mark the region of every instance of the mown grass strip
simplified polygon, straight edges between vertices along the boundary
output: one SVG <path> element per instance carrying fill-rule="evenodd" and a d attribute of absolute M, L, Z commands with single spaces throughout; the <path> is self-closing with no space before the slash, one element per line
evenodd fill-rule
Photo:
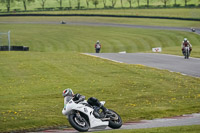
<path fill-rule="evenodd" d="M 108 131 L 94 132 L 97 133 L 106 133 L 104 132 L 109 133 L 136 133 L 134 132 L 139 133 L 151 133 L 149 132 L 153 133 L 151 132 L 156 133 L 199 133 L 200 127 L 200 125 L 194 125 L 190 126 L 185 126 L 169 127 L 165 127 L 155 128 L 145 129 L 141 129 L 125 130 L 114 130 Z"/>
<path fill-rule="evenodd" d="M 182 55 L 180 47 L 182 42 L 183 38 L 187 37 L 190 41 L 193 46 L 192 57 L 200 57 L 199 50 L 199 44 L 200 40 L 199 35 L 192 33 L 181 31 L 156 30 L 146 29 L 122 28 L 118 27 L 96 26 L 86 26 L 51 24 L 0 24 L 1 29 L 2 31 L 11 30 L 11 45 L 19 45 L 28 46 L 31 51 L 52 52 L 59 52 L 76 51 L 85 53 L 89 53 L 94 52 L 94 44 L 98 39 L 102 44 L 102 50 L 101 52 L 105 53 L 125 51 L 129 53 L 134 52 L 150 52 L 153 47 L 163 47 L 163 53 L 168 53 L 178 55 Z"/>
<path fill-rule="evenodd" d="M 20 22 L 24 23 L 23 22 L 29 23 L 27 22 L 37 22 L 46 23 L 50 22 L 61 23 L 59 22 L 64 21 L 67 23 L 75 23 L 79 22 L 94 23 L 106 23 L 123 24 L 127 24 L 140 25 L 159 26 L 179 27 L 193 27 L 200 28 L 200 23 L 195 21 L 191 21 L 175 20 L 170 20 L 164 19 L 166 20 L 158 19 L 151 19 L 133 18 L 117 18 L 99 17 L 65 17 L 67 16 L 59 17 L 44 17 L 46 16 L 40 17 L 31 17 L 27 16 L 25 17 L 21 17 L 17 16 L 19 17 L 3 17 L 3 19 L 0 19 L 0 22 L 16 22 L 16 23 Z M 148 22 L 148 23 L 145 22 L 149 21 Z"/>

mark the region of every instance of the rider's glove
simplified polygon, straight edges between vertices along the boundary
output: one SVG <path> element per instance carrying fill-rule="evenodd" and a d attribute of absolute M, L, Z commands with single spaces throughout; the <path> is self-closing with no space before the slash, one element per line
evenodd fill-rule
<path fill-rule="evenodd" d="M 78 103 L 82 101 L 82 99 L 80 99 L 73 102 Z"/>
<path fill-rule="evenodd" d="M 78 100 L 73 102 L 78 103 L 81 101 Z"/>

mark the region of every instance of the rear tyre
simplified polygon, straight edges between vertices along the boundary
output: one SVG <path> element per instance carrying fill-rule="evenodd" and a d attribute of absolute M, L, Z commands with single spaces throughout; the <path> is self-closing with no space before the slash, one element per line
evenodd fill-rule
<path fill-rule="evenodd" d="M 80 132 L 87 132 L 89 129 L 89 124 L 85 118 L 83 117 L 82 116 L 80 121 L 80 118 L 77 117 L 76 114 L 70 114 L 68 117 L 69 122 L 73 128 L 74 128 Z"/>
<path fill-rule="evenodd" d="M 109 111 L 112 115 L 113 114 L 110 121 L 109 120 L 109 125 L 108 125 L 110 128 L 117 129 L 121 127 L 122 125 L 122 120 L 120 116 L 114 111 L 109 109 Z"/>

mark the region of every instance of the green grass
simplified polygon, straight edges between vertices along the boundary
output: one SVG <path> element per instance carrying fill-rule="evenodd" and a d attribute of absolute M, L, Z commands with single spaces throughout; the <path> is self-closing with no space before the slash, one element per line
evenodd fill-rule
<path fill-rule="evenodd" d="M 62 21 L 73 23 L 79 22 L 96 23 L 106 23 L 125 24 L 142 25 L 153 26 L 160 26 L 179 27 L 185 27 L 189 28 L 191 27 L 200 28 L 200 23 L 197 21 L 176 20 L 160 19 L 156 19 L 138 18 L 121 18 L 99 17 L 76 17 L 78 16 L 70 17 L 30 17 L 26 16 L 28 17 L 3 17 L 3 19 L 0 19 L 0 22 L 39 22 L 43 23 L 48 22 L 54 22 L 58 23 Z"/>
<path fill-rule="evenodd" d="M 185 126 L 169 127 L 155 128 L 145 129 L 141 129 L 125 130 L 114 130 L 108 131 L 94 132 L 97 133 L 105 133 L 103 132 L 110 133 L 199 133 L 200 129 L 200 125 L 193 125 L 191 126 Z"/>
<path fill-rule="evenodd" d="M 199 112 L 200 104 L 200 89 L 199 78 L 184 76 L 178 73 L 171 73 L 165 70 L 159 70 L 138 65 L 120 64 L 101 59 L 80 54 L 83 52 L 94 52 L 94 43 L 99 39 L 102 43 L 103 47 L 102 52 L 117 52 L 126 50 L 128 52 L 146 52 L 150 51 L 152 47 L 162 46 L 164 52 L 179 55 L 181 54 L 180 49 L 181 42 L 186 35 L 193 45 L 192 57 L 199 57 L 200 46 L 199 45 L 200 40 L 199 35 L 193 33 L 177 31 L 170 31 L 138 29 L 94 26 L 63 25 L 57 24 L 0 24 L 1 31 L 6 31 L 11 30 L 11 44 L 29 46 L 31 51 L 25 52 L 0 52 L 0 123 L 0 132 L 6 131 L 30 129 L 53 126 L 69 125 L 65 117 L 61 113 L 63 103 L 62 90 L 68 87 L 73 89 L 75 93 L 80 93 L 88 97 L 93 96 L 106 101 L 106 107 L 114 110 L 120 114 L 124 122 L 145 119 L 149 119 L 174 116 L 189 113 Z M 56 19 L 51 21 L 58 21 L 58 17 Z"/>
<path fill-rule="evenodd" d="M 173 116 L 189 113 L 199 112 L 199 101 L 200 99 L 199 86 L 200 79 L 191 77 L 183 76 L 181 74 L 173 73 L 163 70 L 159 70 L 138 65 L 131 65 L 115 63 L 109 61 L 72 52 L 30 52 L 0 52 L 0 63 L 1 67 L 0 72 L 0 104 L 0 131 L 7 131 L 43 127 L 60 125 L 64 125 L 68 123 L 65 117 L 61 113 L 63 105 L 63 98 L 61 94 L 63 89 L 70 87 L 74 90 L 75 93 L 80 93 L 88 97 L 93 96 L 106 101 L 106 107 L 110 108 L 118 112 L 121 116 L 124 122 L 143 119 L 149 119 Z"/>
<path fill-rule="evenodd" d="M 133 16 L 131 15 L 142 16 L 149 16 L 172 17 L 190 18 L 200 18 L 200 9 L 198 8 L 187 9 L 183 8 L 184 9 L 180 9 L 176 8 L 178 9 L 125 9 L 107 10 L 83 10 L 65 11 L 53 11 L 47 12 L 49 11 L 39 12 L 30 12 L 33 13 L 37 13 L 54 14 L 95 14 L 112 15 L 126 15 Z"/>
<path fill-rule="evenodd" d="M 28 4 L 27 7 L 28 10 L 33 10 L 37 8 L 42 8 L 41 4 L 41 0 L 36 0 L 36 2 Z M 52 0 L 48 0 L 45 4 L 45 8 L 54 7 L 60 7 L 59 3 L 56 1 Z M 24 10 L 23 3 L 21 2 L 14 2 L 16 3 L 11 3 L 11 9 L 19 9 Z M 161 7 L 165 4 L 159 0 L 151 0 L 149 5 L 152 6 L 159 6 Z M 188 2 L 188 6 L 189 4 L 193 4 L 197 6 L 199 3 L 199 1 L 197 0 L 191 0 Z M 65 1 L 63 0 L 63 2 L 62 6 L 64 7 L 68 7 L 70 6 L 69 1 Z M 71 5 L 74 9 L 77 5 L 77 1 L 75 0 L 71 0 Z M 128 2 L 129 1 L 123 0 L 123 7 L 127 7 L 126 8 L 130 7 L 130 6 Z M 87 0 L 80 0 L 81 4 L 80 5 L 85 7 L 83 8 L 87 8 L 86 1 Z M 98 3 L 97 8 L 103 8 L 104 6 L 102 0 L 99 0 L 99 5 Z M 115 8 L 121 8 L 121 4 L 120 0 L 117 0 L 117 2 L 115 6 Z M 146 7 L 146 0 L 140 0 L 140 6 L 144 7 L 145 5 Z M 183 0 L 177 0 L 177 4 L 180 4 L 180 6 L 185 6 L 185 4 Z M 173 6 L 174 2 L 175 1 L 169 1 L 167 4 L 167 6 Z M 134 2 L 132 3 L 132 7 L 138 7 L 138 3 Z M 106 5 L 107 6 L 111 6 L 111 1 L 109 0 L 107 0 Z M 89 8 L 95 8 L 91 1 L 89 4 Z M 2 10 L 3 9 L 6 10 L 6 6 L 1 4 L 0 6 Z"/>
<path fill-rule="evenodd" d="M 96 14 L 111 15 L 118 15 L 125 16 L 123 15 L 130 16 L 134 16 L 132 15 L 139 16 L 149 16 L 166 17 L 171 17 L 188 18 L 200 18 L 200 8 L 175 8 L 171 9 L 120 9 L 100 10 L 77 10 L 59 11 L 49 11 L 31 12 L 20 12 L 16 14 Z M 8 13 L 3 13 L 6 14 Z M 17 13 L 13 13 L 15 14 Z"/>
<path fill-rule="evenodd" d="M 92 26 L 75 26 L 71 25 L 49 24 L 0 24 L 1 29 L 2 31 L 11 30 L 11 45 L 18 45 L 29 46 L 31 51 L 52 52 L 65 52 L 69 51 L 88 52 L 94 52 L 94 43 L 99 39 L 103 46 L 101 51 L 104 53 L 115 52 L 126 51 L 130 53 L 135 52 L 149 52 L 154 47 L 162 47 L 164 53 L 169 53 L 177 55 L 181 55 L 180 49 L 183 38 L 187 37 L 190 41 L 193 46 L 193 51 L 191 56 L 196 57 L 200 57 L 199 50 L 199 45 L 200 39 L 198 34 L 192 33 L 179 31 L 157 30 L 144 29 L 124 28 L 114 27 Z"/>

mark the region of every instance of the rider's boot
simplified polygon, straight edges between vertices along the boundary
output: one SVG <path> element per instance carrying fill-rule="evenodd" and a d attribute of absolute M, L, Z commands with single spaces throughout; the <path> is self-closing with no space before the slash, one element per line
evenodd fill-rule
<path fill-rule="evenodd" d="M 107 108 L 102 105 L 101 106 L 100 108 L 102 109 L 104 113 L 108 113 L 109 111 Z"/>
<path fill-rule="evenodd" d="M 100 114 L 98 112 L 94 111 L 93 114 L 96 118 L 101 118 Z"/>
<path fill-rule="evenodd" d="M 182 49 L 182 54 L 185 55 L 185 51 L 183 50 Z"/>

